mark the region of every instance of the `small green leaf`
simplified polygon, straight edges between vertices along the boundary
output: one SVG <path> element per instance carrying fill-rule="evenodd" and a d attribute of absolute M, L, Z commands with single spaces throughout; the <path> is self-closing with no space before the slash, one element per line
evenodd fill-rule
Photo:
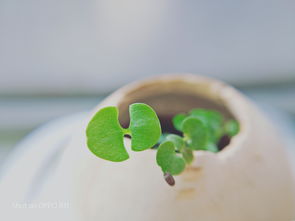
<path fill-rule="evenodd" d="M 185 161 L 181 156 L 181 155 L 175 152 L 175 147 L 172 141 L 166 141 L 160 145 L 158 149 L 156 158 L 157 164 L 161 167 L 163 172 L 165 173 L 167 172 L 171 174 L 172 175 L 176 175 L 181 173 L 185 168 Z"/>
<path fill-rule="evenodd" d="M 218 112 L 214 110 L 204 109 L 198 108 L 200 109 L 194 109 L 189 112 L 190 116 L 194 116 L 201 120 L 204 123 L 210 123 L 215 122 L 219 124 L 221 124 L 223 120 L 223 116 Z"/>
<path fill-rule="evenodd" d="M 183 138 L 177 135 L 171 134 L 169 134 L 166 138 L 167 141 L 169 141 L 173 142 L 176 148 L 176 150 L 181 151 L 182 147 L 183 149 L 184 143 Z"/>
<path fill-rule="evenodd" d="M 182 151 L 183 158 L 184 158 L 187 164 L 190 164 L 193 160 L 194 159 L 193 152 L 191 149 L 187 148 L 183 148 Z"/>
<path fill-rule="evenodd" d="M 209 142 L 206 146 L 204 150 L 206 150 L 212 152 L 218 152 L 219 151 L 217 145 L 215 143 Z"/>
<path fill-rule="evenodd" d="M 132 150 L 137 151 L 141 151 L 149 148 L 155 145 L 158 141 L 161 135 L 161 126 L 157 115 L 153 109 L 149 106 L 145 104 L 141 103 L 137 103 L 130 105 L 129 109 L 130 117 L 130 124 L 129 129 L 131 132 L 131 144 Z"/>
<path fill-rule="evenodd" d="M 164 133 L 166 132 L 162 133 L 157 143 L 158 144 L 156 144 L 151 148 L 153 149 L 157 149 L 159 145 L 165 141 L 167 136 L 170 134 L 168 133 Z"/>
<path fill-rule="evenodd" d="M 222 128 L 223 120 L 223 116 L 218 112 L 214 110 L 198 109 L 194 109 L 190 112 L 190 116 L 196 117 L 197 118 L 203 122 L 205 126 L 207 126 L 209 134 L 209 139 L 213 142 L 217 142 L 217 141 L 220 137 L 222 135 L 222 131 L 223 127 Z"/>
<path fill-rule="evenodd" d="M 231 137 L 236 135 L 239 131 L 239 123 L 235 120 L 230 120 L 226 122 L 225 125 L 225 133 Z"/>
<path fill-rule="evenodd" d="M 190 148 L 194 150 L 199 150 L 204 149 L 208 141 L 208 132 L 207 128 L 199 119 L 192 117 L 188 117 L 183 121 L 182 128 L 184 134 Z"/>
<path fill-rule="evenodd" d="M 112 161 L 117 162 L 123 161 L 129 158 L 129 156 L 124 146 L 123 139 L 124 134 L 123 129 L 120 125 L 118 119 L 118 111 L 116 107 L 105 107 L 98 111 L 95 115 L 90 121 L 86 130 L 87 139 L 87 143 L 88 147 L 92 153 L 99 157 L 103 159 Z"/>
<path fill-rule="evenodd" d="M 182 128 L 181 127 L 183 120 L 188 116 L 184 114 L 178 114 L 174 116 L 172 120 L 173 124 L 176 130 L 177 129 L 178 131 L 182 131 Z"/>

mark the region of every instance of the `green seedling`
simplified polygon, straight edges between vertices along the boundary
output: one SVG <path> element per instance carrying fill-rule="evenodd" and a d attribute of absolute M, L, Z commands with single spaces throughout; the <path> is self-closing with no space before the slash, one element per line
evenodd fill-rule
<path fill-rule="evenodd" d="M 157 151 L 157 153 L 156 160 L 158 164 L 162 169 L 164 173 L 167 172 L 171 174 L 172 175 L 177 175 L 181 173 L 184 170 L 186 163 L 181 154 L 180 154 L 175 151 L 176 147 L 174 143 L 170 141 L 164 141 L 159 147 Z"/>
<path fill-rule="evenodd" d="M 157 149 L 156 162 L 161 168 L 165 178 L 168 184 L 173 185 L 175 182 L 172 175 L 179 175 L 184 171 L 185 167 L 193 162 L 194 158 L 193 151 L 198 150 L 214 152 L 218 152 L 219 150 L 217 145 L 222 136 L 234 137 L 239 131 L 239 125 L 237 121 L 233 120 L 225 120 L 221 113 L 213 110 L 199 109 L 193 109 L 188 114 L 182 113 L 175 116 L 172 120 L 175 129 L 181 132 L 182 136 L 164 133 L 162 135 L 160 122 L 155 112 L 150 106 L 140 103 L 136 103 L 129 106 L 130 124 L 128 128 L 122 128 L 118 119 L 118 109 L 115 107 L 107 107 L 103 108 L 96 113 L 89 123 L 86 131 L 87 139 L 87 145 L 91 152 L 103 159 L 116 162 L 120 162 L 128 159 L 129 155 L 124 144 L 124 136 L 129 135 L 131 138 L 131 149 L 134 151 L 141 151 L 152 148 Z"/>
<path fill-rule="evenodd" d="M 89 123 L 86 130 L 87 142 L 88 148 L 97 156 L 103 159 L 116 162 L 127 160 L 129 156 L 123 141 L 125 135 L 129 135 L 132 137 L 131 142 L 131 148 L 135 151 L 141 151 L 152 147 L 157 143 L 161 135 L 161 128 L 159 120 L 156 114 L 152 108 L 145 104 L 136 103 L 129 106 L 130 120 L 130 126 L 126 129 L 121 127 L 118 118 L 118 111 L 117 107 L 107 107 L 103 108 L 96 113 Z"/>

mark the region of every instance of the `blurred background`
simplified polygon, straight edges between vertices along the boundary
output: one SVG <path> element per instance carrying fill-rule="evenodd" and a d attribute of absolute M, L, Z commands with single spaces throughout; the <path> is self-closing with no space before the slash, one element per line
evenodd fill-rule
<path fill-rule="evenodd" d="M 42 124 L 60 117 L 89 110 L 105 96 L 128 82 L 165 73 L 175 73 L 190 72 L 218 78 L 240 89 L 254 100 L 273 116 L 273 112 L 279 113 L 274 118 L 284 119 L 290 132 L 288 136 L 295 137 L 295 1 L 289 0 L 210 1 L 194 0 L 179 1 L 171 0 L 127 0 L 123 1 L 109 0 L 62 0 L 40 1 L 0 0 L 0 165 L 14 147 L 23 137 Z"/>

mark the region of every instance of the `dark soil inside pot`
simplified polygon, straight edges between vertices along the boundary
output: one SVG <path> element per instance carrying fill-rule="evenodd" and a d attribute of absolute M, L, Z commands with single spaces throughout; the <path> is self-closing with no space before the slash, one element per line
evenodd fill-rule
<path fill-rule="evenodd" d="M 158 116 L 161 124 L 163 133 L 170 133 L 180 135 L 182 135 L 180 131 L 176 130 L 173 125 L 172 120 L 174 116 L 175 115 L 170 115 L 166 114 L 168 115 L 160 115 Z"/>

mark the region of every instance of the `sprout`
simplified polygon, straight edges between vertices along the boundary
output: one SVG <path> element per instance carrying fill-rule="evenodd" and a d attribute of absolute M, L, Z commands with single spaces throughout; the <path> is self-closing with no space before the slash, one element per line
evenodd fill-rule
<path fill-rule="evenodd" d="M 115 107 L 105 107 L 98 111 L 89 123 L 86 132 L 88 148 L 97 156 L 103 159 L 116 162 L 127 160 L 129 156 L 123 143 L 124 135 L 131 135 L 131 148 L 135 151 L 141 151 L 153 147 L 158 141 L 161 134 L 161 128 L 159 120 L 156 114 L 152 108 L 145 104 L 136 103 L 131 105 L 129 109 L 130 117 L 130 126 L 126 129 L 122 128 L 118 119 L 118 109 Z"/>
<path fill-rule="evenodd" d="M 117 107 L 107 107 L 103 108 L 96 113 L 89 123 L 86 131 L 87 141 L 87 145 L 91 152 L 103 159 L 116 162 L 127 160 L 129 156 L 124 145 L 124 136 L 128 134 L 131 138 L 131 149 L 134 151 L 142 151 L 151 148 L 157 149 L 156 161 L 163 171 L 165 179 L 169 185 L 173 186 L 175 182 L 172 175 L 178 175 L 182 173 L 187 165 L 191 164 L 194 158 L 193 151 L 200 150 L 214 152 L 219 152 L 218 145 L 223 136 L 234 137 L 239 131 L 239 125 L 237 121 L 233 120 L 225 121 L 221 113 L 214 110 L 198 109 L 193 109 L 187 114 L 182 113 L 175 116 L 172 120 L 173 125 L 178 131 L 182 132 L 183 136 L 172 134 L 162 133 L 160 122 L 154 110 L 148 105 L 141 103 L 136 103 L 129 106 L 130 122 L 129 128 L 122 128 L 118 119 L 118 111 Z"/>

